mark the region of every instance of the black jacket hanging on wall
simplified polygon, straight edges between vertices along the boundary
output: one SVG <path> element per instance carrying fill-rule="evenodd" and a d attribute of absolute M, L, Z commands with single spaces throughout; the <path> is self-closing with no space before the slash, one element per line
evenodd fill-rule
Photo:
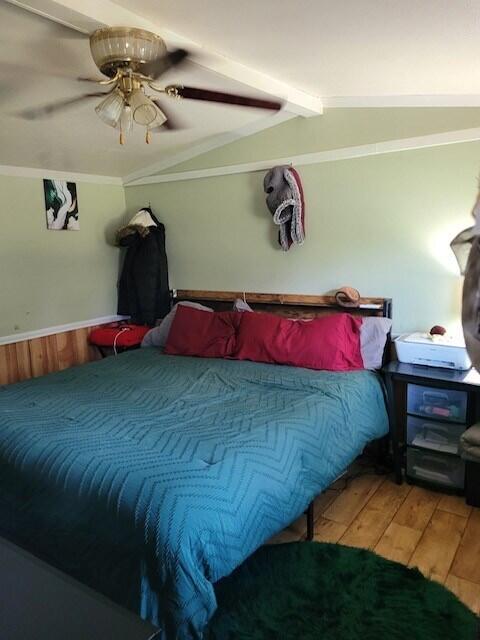
<path fill-rule="evenodd" d="M 130 221 L 128 225 L 117 232 L 117 241 L 120 246 L 127 248 L 118 287 L 118 314 L 131 316 L 132 321 L 141 324 L 154 325 L 156 320 L 165 316 L 170 309 L 170 297 L 168 275 L 168 267 L 165 246 L 165 232 L 164 225 L 160 223 L 149 207 L 139 211 Z"/>

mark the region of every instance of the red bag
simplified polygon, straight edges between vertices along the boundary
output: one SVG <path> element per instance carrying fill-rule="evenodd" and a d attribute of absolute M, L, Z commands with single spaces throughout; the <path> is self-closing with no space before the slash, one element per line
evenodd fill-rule
<path fill-rule="evenodd" d="M 92 330 L 89 335 L 89 341 L 92 345 L 107 347 L 131 347 L 140 345 L 145 335 L 150 329 L 150 327 L 140 325 L 123 323 L 113 323 Z"/>

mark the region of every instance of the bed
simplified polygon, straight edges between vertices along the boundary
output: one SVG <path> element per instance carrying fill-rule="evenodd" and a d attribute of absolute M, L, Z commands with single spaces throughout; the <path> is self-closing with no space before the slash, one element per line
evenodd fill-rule
<path fill-rule="evenodd" d="M 376 372 L 333 373 L 251 362 L 161 355 L 155 348 L 142 349 L 14 385 L 0 387 L 0 533 L 158 625 L 167 640 L 200 638 L 216 606 L 214 583 L 237 567 L 257 548 L 303 513 L 313 498 L 332 483 L 371 440 L 384 436 L 389 431 L 382 384 Z"/>

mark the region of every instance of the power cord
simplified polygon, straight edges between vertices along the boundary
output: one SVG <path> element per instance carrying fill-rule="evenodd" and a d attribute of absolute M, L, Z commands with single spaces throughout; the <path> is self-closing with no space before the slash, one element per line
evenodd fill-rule
<path fill-rule="evenodd" d="M 113 348 L 115 356 L 116 355 L 118 355 L 116 345 L 117 347 L 117 341 L 123 332 L 127 331 L 131 328 L 127 327 L 124 327 L 119 330 L 119 331 L 115 336 L 113 343 Z"/>

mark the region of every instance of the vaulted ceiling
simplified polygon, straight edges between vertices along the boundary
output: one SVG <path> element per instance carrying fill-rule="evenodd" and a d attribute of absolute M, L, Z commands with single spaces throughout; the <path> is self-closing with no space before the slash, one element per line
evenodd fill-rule
<path fill-rule="evenodd" d="M 441 0 L 390 2 L 383 0 L 297 0 L 244 0 L 240 3 L 223 0 L 115 0 L 1 0 L 0 5 L 1 36 L 0 41 L 0 164 L 122 177 L 154 164 L 172 165 L 185 157 L 290 118 L 318 115 L 323 107 L 379 105 L 480 105 L 480 2 Z M 102 24 L 124 24 L 147 27 L 163 36 L 170 47 L 182 45 L 193 51 L 196 61 L 161 78 L 169 81 L 262 96 L 277 95 L 286 100 L 285 112 L 273 117 L 259 111 L 184 101 L 172 104 L 171 108 L 186 127 L 180 131 L 156 134 L 151 145 L 145 145 L 142 129 L 138 129 L 121 148 L 114 130 L 104 125 L 94 113 L 95 99 L 47 120 L 25 121 L 17 116 L 21 109 L 91 91 L 92 87 L 75 79 L 80 76 L 99 75 L 90 56 L 87 33 Z"/>
<path fill-rule="evenodd" d="M 480 3 L 476 0 L 299 0 L 243 0 L 239 2 L 224 0 L 204 0 L 198 3 L 187 0 L 114 0 L 119 4 L 231 58 L 253 67 L 296 87 L 324 98 L 332 96 L 374 96 L 426 94 L 480 94 Z"/>

